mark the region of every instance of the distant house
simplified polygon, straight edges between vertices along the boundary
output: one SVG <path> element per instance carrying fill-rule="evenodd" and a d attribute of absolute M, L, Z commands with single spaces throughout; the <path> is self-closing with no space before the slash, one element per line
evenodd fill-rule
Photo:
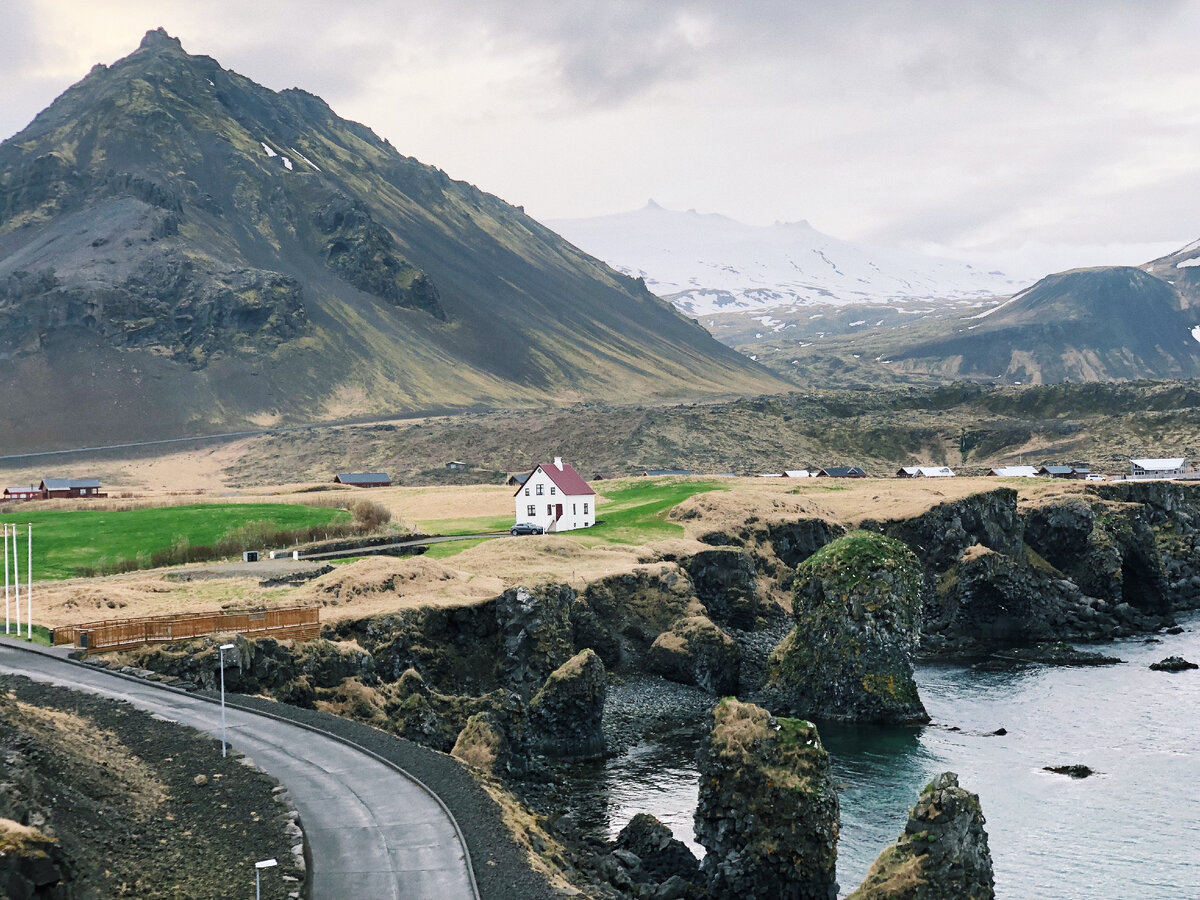
<path fill-rule="evenodd" d="M 529 476 L 529 473 L 516 473 L 508 475 L 504 483 L 509 486 L 517 486 L 524 485 Z"/>
<path fill-rule="evenodd" d="M 650 477 L 669 476 L 689 476 L 695 474 L 691 470 L 677 469 L 650 469 L 643 471 L 642 475 Z"/>
<path fill-rule="evenodd" d="M 555 457 L 553 463 L 537 466 L 514 495 L 515 523 L 529 522 L 541 525 L 547 533 L 571 530 L 589 527 L 595 523 L 595 492 L 572 466 L 563 462 L 561 457 Z"/>
<path fill-rule="evenodd" d="M 393 483 L 387 473 L 377 472 L 373 473 L 336 473 L 334 483 L 366 488 L 377 487 L 387 487 Z"/>
<path fill-rule="evenodd" d="M 867 477 L 867 473 L 860 467 L 854 466 L 842 466 L 838 467 L 826 467 L 817 471 L 816 477 L 858 478 L 863 478 Z"/>
<path fill-rule="evenodd" d="M 780 478 L 785 477 L 783 473 L 756 473 L 755 477 L 762 478 Z"/>
<path fill-rule="evenodd" d="M 948 467 L 944 466 L 937 467 L 925 466 L 907 466 L 900 469 L 896 472 L 896 477 L 901 478 L 915 478 L 924 477 L 928 478 L 937 477 L 955 477 L 955 473 Z"/>
<path fill-rule="evenodd" d="M 1047 477 L 1068 479 L 1073 477 L 1073 468 L 1068 465 L 1045 465 L 1037 469 L 1037 475 L 1040 477 Z"/>
<path fill-rule="evenodd" d="M 81 479 L 73 478 L 45 478 L 40 483 L 39 489 L 43 499 L 51 499 L 89 497 L 104 497 L 108 495 L 100 493 L 101 484 L 99 480 L 94 478 Z"/>
<path fill-rule="evenodd" d="M 989 476 L 1006 477 L 1037 477 L 1039 471 L 1035 466 L 1018 465 L 990 469 L 988 473 Z"/>
<path fill-rule="evenodd" d="M 1189 471 L 1184 458 L 1168 458 L 1152 459 L 1131 459 L 1131 477 L 1138 478 L 1167 478 L 1184 474 Z"/>
<path fill-rule="evenodd" d="M 445 463 L 445 467 L 447 470 L 462 471 L 466 470 L 470 467 L 468 463 L 457 460 L 452 460 Z"/>
<path fill-rule="evenodd" d="M 19 487 L 6 487 L 3 492 L 3 501 L 10 501 L 22 500 L 23 501 L 44 499 L 41 488 L 37 486 L 21 486 Z"/>
<path fill-rule="evenodd" d="M 816 477 L 816 473 L 805 469 L 799 470 L 785 470 L 784 475 L 789 478 L 805 478 Z"/>

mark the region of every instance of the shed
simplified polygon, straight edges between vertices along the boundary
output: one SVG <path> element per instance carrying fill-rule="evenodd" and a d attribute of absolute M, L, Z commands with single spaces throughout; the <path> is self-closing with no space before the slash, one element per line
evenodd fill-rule
<path fill-rule="evenodd" d="M 448 470 L 460 471 L 468 469 L 470 467 L 468 463 L 458 460 L 452 460 L 445 463 L 445 468 Z"/>
<path fill-rule="evenodd" d="M 529 473 L 513 473 L 506 478 L 504 483 L 509 486 L 519 486 L 524 484 L 529 477 Z"/>
<path fill-rule="evenodd" d="M 31 486 L 14 486 L 6 487 L 3 492 L 3 499 L 6 501 L 22 500 L 23 501 L 44 499 L 41 487 L 29 485 Z"/>
<path fill-rule="evenodd" d="M 373 473 L 337 473 L 333 482 L 363 488 L 391 486 L 392 482 L 387 473 L 375 472 Z"/>

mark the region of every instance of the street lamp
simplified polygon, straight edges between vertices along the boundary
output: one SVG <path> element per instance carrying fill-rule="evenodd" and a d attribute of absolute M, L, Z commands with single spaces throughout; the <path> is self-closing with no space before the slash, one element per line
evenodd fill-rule
<path fill-rule="evenodd" d="M 221 717 L 221 733 L 222 757 L 226 757 L 226 729 L 225 706 L 224 651 L 236 648 L 233 643 L 228 643 L 219 646 L 220 668 L 220 695 Z"/>
<path fill-rule="evenodd" d="M 264 860 L 255 863 L 256 871 L 256 900 L 261 900 L 261 870 L 277 866 L 277 860 L 274 858 Z"/>

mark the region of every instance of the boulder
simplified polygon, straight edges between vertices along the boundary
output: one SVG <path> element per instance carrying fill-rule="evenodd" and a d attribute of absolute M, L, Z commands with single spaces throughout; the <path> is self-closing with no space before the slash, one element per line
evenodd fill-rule
<path fill-rule="evenodd" d="M 588 757 L 603 753 L 604 743 L 602 723 L 606 684 L 605 669 L 600 657 L 589 648 L 577 654 L 553 672 L 529 703 L 527 739 L 531 749 L 554 757 Z"/>
<path fill-rule="evenodd" d="M 796 574 L 794 608 L 796 627 L 780 643 L 769 659 L 764 693 L 777 708 L 797 715 L 843 721 L 897 723 L 929 721 L 913 679 L 912 660 L 920 640 L 922 570 L 911 551 L 902 543 L 878 534 L 860 531 L 839 538 L 802 563 Z"/>
<path fill-rule="evenodd" d="M 639 813 L 621 830 L 616 841 L 617 850 L 633 854 L 639 862 L 636 879 L 646 883 L 660 884 L 676 877 L 688 882 L 695 880 L 699 870 L 699 862 L 685 844 L 674 837 L 670 829 L 652 815 Z"/>
<path fill-rule="evenodd" d="M 24 900 L 67 900 L 72 894 L 67 860 L 57 841 L 35 829 L 6 818 L 0 818 L 0 886 L 4 891 L 3 897 Z"/>
<path fill-rule="evenodd" d="M 496 720 L 494 714 L 489 711 L 484 711 L 471 716 L 460 733 L 451 751 L 451 755 L 476 768 L 490 775 L 500 775 L 508 765 L 511 754 L 509 743 L 504 730 Z"/>
<path fill-rule="evenodd" d="M 875 861 L 862 885 L 846 900 L 990 900 L 995 897 L 992 864 L 978 796 L 960 787 L 955 773 L 947 772 L 936 777 L 923 791 L 896 843 L 885 849 Z"/>
<path fill-rule="evenodd" d="M 658 635 L 647 656 L 646 665 L 652 671 L 676 682 L 694 685 L 719 696 L 737 693 L 739 680 L 740 650 L 732 638 L 705 616 L 692 616 L 676 620 L 670 630 Z"/>
<path fill-rule="evenodd" d="M 700 785 L 695 824 L 697 839 L 708 851 L 701 865 L 711 897 L 758 897 L 785 900 L 834 900 L 838 894 L 835 874 L 839 805 L 827 755 L 811 722 L 773 717 L 763 708 L 727 697 L 712 710 L 712 727 L 699 752 Z"/>
<path fill-rule="evenodd" d="M 1156 671 L 1176 672 L 1200 668 L 1200 666 L 1187 660 L 1182 657 L 1176 656 L 1171 656 L 1159 662 L 1151 664 L 1149 668 Z"/>

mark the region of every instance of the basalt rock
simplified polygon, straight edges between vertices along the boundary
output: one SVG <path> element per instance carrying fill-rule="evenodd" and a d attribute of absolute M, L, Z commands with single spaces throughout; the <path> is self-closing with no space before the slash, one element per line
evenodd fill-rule
<path fill-rule="evenodd" d="M 497 721 L 493 713 L 485 711 L 471 716 L 455 741 L 451 754 L 466 763 L 490 775 L 498 775 L 505 771 L 511 758 L 511 748 L 504 730 Z"/>
<path fill-rule="evenodd" d="M 67 861 L 57 841 L 43 834 L 36 829 L 23 826 L 9 819 L 0 818 L 0 886 L 4 897 L 16 900 L 69 900 L 73 895 L 70 889 Z"/>
<path fill-rule="evenodd" d="M 496 601 L 496 615 L 500 631 L 500 677 L 503 684 L 527 698 L 532 696 L 553 672 L 571 658 L 574 652 L 570 610 L 576 595 L 568 585 L 554 584 L 532 588 L 520 587 L 504 592 Z"/>
<path fill-rule="evenodd" d="M 1169 611 L 1168 583 L 1153 530 L 1144 506 L 1082 497 L 1070 497 L 1056 502 L 1039 504 L 1025 514 L 1025 537 L 1030 546 L 1048 562 L 1068 577 L 1088 596 L 1100 598 L 1113 605 L 1124 603 L 1146 614 L 1163 615 Z"/>
<path fill-rule="evenodd" d="M 960 787 L 956 774 L 948 772 L 936 777 L 923 791 L 896 843 L 883 851 L 872 866 L 865 880 L 847 900 L 990 900 L 995 896 L 992 864 L 978 796 Z"/>
<path fill-rule="evenodd" d="M 639 813 L 621 830 L 615 843 L 617 850 L 636 856 L 637 865 L 632 868 L 631 875 L 633 880 L 643 883 L 660 884 L 677 877 L 693 883 L 699 873 L 699 862 L 685 844 L 674 837 L 670 829 L 652 815 Z"/>
<path fill-rule="evenodd" d="M 697 839 L 708 851 L 701 865 L 711 897 L 777 897 L 781 900 L 834 900 L 838 894 L 835 873 L 839 806 L 827 755 L 812 724 L 801 720 L 772 717 L 765 709 L 729 698 L 721 701 L 712 712 L 712 727 L 699 752 L 700 785 L 695 824 Z"/>
<path fill-rule="evenodd" d="M 657 573 L 645 570 L 608 577 L 587 585 L 571 608 L 570 617 L 575 629 L 575 650 L 592 647 L 610 669 L 619 665 L 638 666 L 655 639 L 677 619 L 690 614 L 689 609 L 698 609 L 692 584 L 687 575 L 673 565 L 664 565 Z"/>
<path fill-rule="evenodd" d="M 570 659 L 551 674 L 528 704 L 528 743 L 537 751 L 554 757 L 588 757 L 603 753 L 604 741 L 602 722 L 606 683 L 603 663 L 594 651 L 585 650 Z"/>
<path fill-rule="evenodd" d="M 647 656 L 646 663 L 650 670 L 671 680 L 686 684 L 692 684 L 719 696 L 734 694 L 738 691 L 740 663 L 740 650 L 731 637 L 704 615 L 677 619 L 670 631 L 663 632 L 655 641 Z"/>
<path fill-rule="evenodd" d="M 861 722 L 928 722 L 913 679 L 912 660 L 920 640 L 922 570 L 913 555 L 902 543 L 871 532 L 854 532 L 829 544 L 798 567 L 795 584 L 794 615 L 797 626 L 778 646 L 769 660 L 764 694 L 781 710 L 809 717 Z"/>
<path fill-rule="evenodd" d="M 1187 670 L 1200 668 L 1200 666 L 1187 660 L 1182 657 L 1177 656 L 1173 656 L 1164 659 L 1159 662 L 1151 664 L 1149 668 L 1156 671 L 1178 672 Z"/>
<path fill-rule="evenodd" d="M 839 525 L 831 524 L 821 519 L 805 519 L 797 521 L 770 525 L 766 531 L 766 537 L 773 547 L 776 556 L 788 566 L 795 567 L 826 545 L 846 533 L 845 529 Z"/>
<path fill-rule="evenodd" d="M 711 620 L 723 626 L 744 630 L 752 629 L 760 610 L 756 570 L 752 557 L 744 551 L 733 549 L 714 549 L 696 554 L 688 560 L 686 567 L 695 589 L 696 595 L 704 605 Z"/>

